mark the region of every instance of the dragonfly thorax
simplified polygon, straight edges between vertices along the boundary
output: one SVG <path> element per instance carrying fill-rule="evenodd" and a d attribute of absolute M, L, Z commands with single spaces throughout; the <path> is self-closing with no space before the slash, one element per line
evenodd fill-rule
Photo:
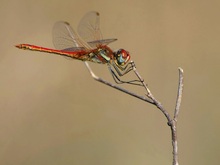
<path fill-rule="evenodd" d="M 109 55 L 113 52 L 109 52 L 109 50 L 105 48 L 99 48 L 98 50 L 98 54 L 101 55 L 102 59 L 103 58 L 108 62 L 109 62 L 111 58 L 110 57 Z"/>
<path fill-rule="evenodd" d="M 127 51 L 123 49 L 119 49 L 118 51 L 114 52 L 115 63 L 120 66 L 126 65 L 129 61 L 130 59 L 130 55 L 128 51 L 127 53 Z"/>

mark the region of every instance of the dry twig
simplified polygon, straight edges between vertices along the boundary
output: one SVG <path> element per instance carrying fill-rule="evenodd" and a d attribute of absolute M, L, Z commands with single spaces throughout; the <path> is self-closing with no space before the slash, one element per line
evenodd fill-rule
<path fill-rule="evenodd" d="M 87 62 L 85 62 L 85 64 L 89 71 L 91 75 L 95 80 L 118 90 L 125 93 L 137 98 L 141 100 L 149 103 L 154 105 L 164 114 L 167 119 L 168 126 L 170 126 L 171 130 L 171 134 L 173 150 L 173 165 L 179 165 L 178 160 L 178 154 L 177 135 L 177 130 L 176 126 L 177 122 L 177 118 L 180 110 L 180 106 L 182 98 L 183 86 L 183 69 L 181 68 L 179 68 L 179 83 L 177 97 L 176 102 L 176 106 L 174 112 L 174 116 L 175 117 L 171 118 L 169 113 L 168 112 L 162 105 L 153 95 L 150 90 L 147 86 L 144 80 L 138 72 L 134 64 L 134 62 L 131 62 L 133 67 L 133 70 L 135 74 L 140 81 L 147 92 L 146 95 L 146 97 L 144 96 L 139 95 L 133 92 L 127 90 L 121 87 L 111 83 L 95 75 L 94 73 Z"/>

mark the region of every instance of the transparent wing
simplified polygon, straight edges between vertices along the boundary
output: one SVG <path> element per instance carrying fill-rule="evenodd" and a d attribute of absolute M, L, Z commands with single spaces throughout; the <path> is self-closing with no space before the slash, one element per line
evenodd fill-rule
<path fill-rule="evenodd" d="M 116 39 L 102 39 L 102 34 L 100 28 L 100 15 L 99 13 L 95 11 L 91 11 L 84 15 L 79 24 L 77 29 L 78 33 L 82 39 L 88 43 L 93 48 L 99 44 L 103 44 L 106 45 L 112 42 L 118 40 Z"/>
<path fill-rule="evenodd" d="M 69 51 L 73 51 L 85 49 L 90 49 L 90 46 L 86 43 L 85 43 L 78 37 L 77 33 L 73 30 L 68 22 L 65 22 L 61 21 L 56 23 L 55 22 L 53 29 L 52 36 L 53 34 L 53 42 L 56 49 Z"/>
<path fill-rule="evenodd" d="M 106 45 L 111 43 L 112 42 L 116 41 L 118 39 L 103 39 L 101 40 L 97 40 L 89 42 L 87 43 L 92 47 L 94 47 L 100 44 L 102 44 Z"/>
<path fill-rule="evenodd" d="M 95 40 L 99 40 L 102 39 L 102 35 L 100 29 L 100 17 L 98 12 L 92 11 L 84 15 L 82 19 L 80 21 L 78 27 L 78 33 L 86 42 L 90 42 Z"/>

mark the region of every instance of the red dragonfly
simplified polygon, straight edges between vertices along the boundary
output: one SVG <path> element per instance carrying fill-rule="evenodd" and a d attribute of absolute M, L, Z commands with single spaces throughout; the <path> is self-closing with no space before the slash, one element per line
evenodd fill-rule
<path fill-rule="evenodd" d="M 85 61 L 89 61 L 102 64 L 107 64 L 110 71 L 116 83 L 126 83 L 130 84 L 139 85 L 139 80 L 125 81 L 120 80 L 118 76 L 122 76 L 131 71 L 133 68 L 134 63 L 130 59 L 130 55 L 128 51 L 121 49 L 114 51 L 109 47 L 107 45 L 112 42 L 116 41 L 118 39 L 102 39 L 102 35 L 99 27 L 100 19 L 100 13 L 93 11 L 86 14 L 81 20 L 78 26 L 78 34 L 73 30 L 68 22 L 64 22 L 62 21 L 55 23 L 53 30 L 53 42 L 56 49 L 52 49 L 28 44 L 22 44 L 16 45 L 17 48 L 35 51 L 37 51 L 55 54 L 68 57 L 79 60 Z M 115 70 L 117 73 L 116 75 Z"/>

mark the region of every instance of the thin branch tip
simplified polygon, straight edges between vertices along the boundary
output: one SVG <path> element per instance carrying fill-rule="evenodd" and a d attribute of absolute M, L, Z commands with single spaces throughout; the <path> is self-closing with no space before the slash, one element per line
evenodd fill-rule
<path fill-rule="evenodd" d="M 183 87 L 183 69 L 179 67 L 178 70 L 179 68 L 179 79 L 178 90 L 177 94 L 176 105 L 174 113 L 174 120 L 177 121 L 177 118 L 180 110 L 180 106 L 182 101 Z"/>
<path fill-rule="evenodd" d="M 85 64 L 91 75 L 96 81 L 99 77 L 94 74 L 94 73 L 87 62 L 85 62 Z"/>
<path fill-rule="evenodd" d="M 183 75 L 184 72 L 182 68 L 180 67 L 178 67 L 178 69 Z"/>

